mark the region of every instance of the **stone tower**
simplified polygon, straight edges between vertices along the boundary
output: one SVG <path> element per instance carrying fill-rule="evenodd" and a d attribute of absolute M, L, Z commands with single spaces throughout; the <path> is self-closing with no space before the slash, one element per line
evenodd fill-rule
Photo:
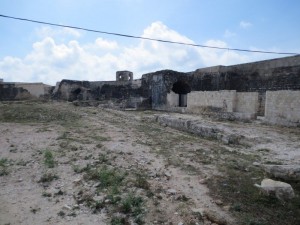
<path fill-rule="evenodd" d="M 117 71 L 116 74 L 116 81 L 133 81 L 133 73 L 129 71 Z"/>

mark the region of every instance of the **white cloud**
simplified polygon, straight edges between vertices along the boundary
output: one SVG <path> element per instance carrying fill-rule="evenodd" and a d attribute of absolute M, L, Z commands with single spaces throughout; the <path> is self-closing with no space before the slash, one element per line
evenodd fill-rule
<path fill-rule="evenodd" d="M 249 61 L 251 57 L 243 55 L 239 53 L 231 51 L 205 48 L 201 48 L 143 40 L 138 41 L 136 45 L 132 46 L 121 45 L 116 42 L 101 38 L 97 38 L 94 42 L 82 44 L 75 40 L 61 41 L 58 34 L 61 32 L 54 29 L 46 29 L 47 37 L 43 37 L 40 41 L 33 43 L 32 51 L 22 58 L 8 56 L 0 60 L 0 73 L 6 81 L 42 82 L 50 84 L 54 84 L 62 79 L 85 80 L 114 80 L 116 70 L 131 70 L 134 74 L 134 78 L 140 78 L 142 74 L 164 69 L 171 69 L 179 71 L 192 71 L 200 67 L 219 65 L 227 65 Z M 191 39 L 169 28 L 161 22 L 154 22 L 143 31 L 142 37 L 155 38 L 181 42 L 194 43 Z M 228 48 L 227 42 L 219 40 L 208 40 L 204 45 Z M 61 36 L 66 35 L 62 32 Z"/>
<path fill-rule="evenodd" d="M 239 25 L 240 25 L 241 28 L 246 29 L 252 26 L 252 23 L 245 21 L 241 21 Z"/>
<path fill-rule="evenodd" d="M 198 50 L 202 60 L 205 66 L 227 65 L 229 65 L 241 63 L 246 62 L 250 59 L 248 57 L 240 54 L 234 51 L 226 50 L 222 51 L 215 49 L 210 49 L 208 50 L 203 48 Z M 205 45 L 210 46 L 214 46 L 224 48 L 229 48 L 229 47 L 225 42 L 218 40 L 210 40 L 205 43 Z"/>
<path fill-rule="evenodd" d="M 229 31 L 231 30 L 226 29 L 224 35 L 225 38 L 230 38 L 236 36 L 236 33 Z"/>
<path fill-rule="evenodd" d="M 75 29 L 64 27 L 66 28 L 55 28 L 47 26 L 43 26 L 35 31 L 36 35 L 40 38 L 51 37 L 55 38 L 56 37 L 69 37 L 78 38 L 82 36 L 81 32 Z"/>

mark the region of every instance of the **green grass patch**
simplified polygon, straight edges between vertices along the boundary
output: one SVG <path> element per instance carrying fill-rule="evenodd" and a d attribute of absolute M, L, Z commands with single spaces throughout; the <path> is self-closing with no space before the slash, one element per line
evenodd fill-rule
<path fill-rule="evenodd" d="M 144 214 L 144 207 L 143 209 L 144 202 L 141 196 L 134 196 L 134 194 L 130 193 L 121 203 L 120 208 L 121 212 L 125 214 L 129 215 L 133 218 L 135 223 L 140 224 L 144 224 L 143 218 Z"/>
<path fill-rule="evenodd" d="M 62 107 L 58 107 L 53 104 L 38 102 L 27 102 L 10 102 L 6 104 L 0 104 L 0 122 L 4 122 L 27 123 L 47 123 L 51 122 L 60 123 L 68 123 L 72 122 L 73 123 L 81 117 L 75 113 L 70 109 L 66 109 Z"/>
<path fill-rule="evenodd" d="M 111 220 L 110 224 L 113 225 L 124 225 L 129 223 L 127 218 L 118 216 L 115 216 L 111 218 Z"/>
<path fill-rule="evenodd" d="M 1 158 L 0 161 L 0 176 L 8 175 L 9 174 L 8 169 L 8 164 L 9 166 L 8 159 L 4 158 Z"/>
<path fill-rule="evenodd" d="M 294 183 L 292 185 L 297 195 L 295 199 L 284 204 L 275 197 L 263 195 L 253 184 L 258 183 L 264 178 L 264 173 L 261 168 L 251 167 L 247 170 L 245 169 L 249 162 L 239 162 L 243 158 L 234 160 L 224 162 L 220 169 L 227 175 L 224 177 L 213 177 L 209 179 L 207 184 L 210 190 L 211 194 L 217 198 L 221 197 L 223 201 L 231 205 L 231 210 L 233 214 L 238 220 L 240 225 L 270 225 L 279 224 L 283 225 L 296 224 L 300 224 L 300 199 L 299 195 L 300 191 L 300 183 Z"/>
<path fill-rule="evenodd" d="M 100 188 L 119 188 L 126 175 L 127 174 L 123 173 L 117 169 L 113 168 L 109 168 L 105 165 L 100 167 L 96 168 L 93 168 L 86 170 L 86 174 L 85 174 L 84 178 L 90 180 L 94 180 L 100 182 L 99 187 Z"/>
<path fill-rule="evenodd" d="M 54 168 L 56 164 L 53 153 L 49 150 L 47 150 L 49 149 L 45 150 L 44 155 L 44 163 L 46 167 L 50 168 Z"/>

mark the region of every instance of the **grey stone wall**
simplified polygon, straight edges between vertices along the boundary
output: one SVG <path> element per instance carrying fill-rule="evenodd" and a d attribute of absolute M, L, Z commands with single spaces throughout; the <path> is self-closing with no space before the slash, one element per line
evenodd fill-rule
<path fill-rule="evenodd" d="M 25 89 L 21 87 L 16 87 L 15 84 L 12 83 L 8 84 L 4 83 L 0 83 L 0 101 L 8 101 L 15 100 L 30 99 L 31 96 L 29 92 Z"/>
<path fill-rule="evenodd" d="M 182 73 L 170 70 L 157 71 L 157 72 L 143 75 L 142 80 L 142 89 L 145 91 L 144 96 L 149 96 L 150 101 L 153 109 L 161 109 L 163 110 L 167 108 L 167 95 L 172 89 L 174 83 L 181 80 L 185 82 L 191 87 L 191 91 L 210 91 L 231 90 L 235 90 L 238 92 L 258 92 L 258 115 L 264 115 L 265 97 L 266 91 L 285 90 L 300 90 L 300 55 L 296 56 L 282 58 L 232 66 L 218 66 L 199 69 L 193 72 L 187 73 Z"/>

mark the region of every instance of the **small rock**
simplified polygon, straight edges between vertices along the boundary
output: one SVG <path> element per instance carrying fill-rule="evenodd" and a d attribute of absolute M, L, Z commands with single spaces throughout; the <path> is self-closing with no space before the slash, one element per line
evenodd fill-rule
<path fill-rule="evenodd" d="M 206 182 L 206 179 L 200 179 L 199 182 L 201 184 L 206 184 L 207 180 Z"/>
<path fill-rule="evenodd" d="M 179 221 L 178 225 L 184 225 L 184 223 L 180 222 Z"/>
<path fill-rule="evenodd" d="M 260 166 L 260 163 L 258 162 L 253 162 L 253 166 Z"/>
<path fill-rule="evenodd" d="M 98 182 L 94 184 L 93 187 L 99 187 L 101 184 L 101 182 Z"/>
<path fill-rule="evenodd" d="M 193 214 L 195 214 L 199 215 L 204 216 L 204 209 L 201 208 L 195 209 L 196 208 L 192 209 Z"/>
<path fill-rule="evenodd" d="M 204 220 L 204 225 L 211 225 L 212 224 L 211 221 L 207 220 Z"/>
<path fill-rule="evenodd" d="M 163 195 L 160 193 L 156 195 L 157 199 L 163 199 Z"/>
<path fill-rule="evenodd" d="M 287 181 L 300 181 L 300 165 L 263 165 L 264 170 L 272 177 L 281 179 Z"/>
<path fill-rule="evenodd" d="M 73 208 L 68 205 L 66 203 L 63 207 L 63 209 L 70 210 Z"/>
<path fill-rule="evenodd" d="M 268 195 L 275 195 L 279 200 L 284 201 L 290 200 L 294 198 L 295 196 L 294 190 L 293 189 L 290 184 L 283 182 L 277 181 L 270 179 L 263 179 L 261 183 L 261 185 L 255 184 L 255 186 L 259 188 L 264 193 Z"/>
<path fill-rule="evenodd" d="M 82 181 L 82 179 L 80 178 L 76 179 L 72 182 L 76 185 L 79 185 Z"/>
<path fill-rule="evenodd" d="M 151 177 L 156 177 L 157 175 L 157 173 L 155 172 L 150 172 L 149 175 Z"/>
<path fill-rule="evenodd" d="M 223 202 L 221 200 L 217 200 L 214 202 L 218 205 L 223 205 Z"/>
<path fill-rule="evenodd" d="M 223 206 L 223 209 L 226 211 L 230 211 L 231 206 L 229 205 L 225 205 L 227 206 Z"/>
<path fill-rule="evenodd" d="M 93 199 L 95 201 L 99 201 L 100 202 L 104 200 L 104 196 L 94 196 Z"/>
<path fill-rule="evenodd" d="M 169 172 L 165 172 L 164 174 L 167 178 L 171 178 L 171 173 Z"/>
<path fill-rule="evenodd" d="M 174 189 L 169 189 L 168 188 L 167 193 L 171 195 L 174 195 L 178 192 Z"/>
<path fill-rule="evenodd" d="M 215 223 L 221 225 L 226 225 L 227 223 L 226 219 L 222 216 L 220 215 L 216 212 L 212 210 L 206 209 L 204 209 L 203 214 L 204 212 L 204 216 L 206 216 L 208 220 L 209 220 L 213 223 Z"/>
<path fill-rule="evenodd" d="M 73 209 L 80 209 L 80 205 L 76 204 L 73 206 Z"/>

